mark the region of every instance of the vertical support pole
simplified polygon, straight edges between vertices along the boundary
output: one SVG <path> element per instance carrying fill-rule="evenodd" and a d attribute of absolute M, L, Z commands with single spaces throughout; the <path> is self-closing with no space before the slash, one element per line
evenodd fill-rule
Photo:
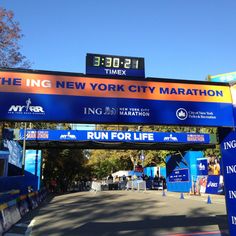
<path fill-rule="evenodd" d="M 22 175 L 24 175 L 25 167 L 25 161 L 26 147 L 26 130 L 27 124 L 25 121 L 24 126 L 24 131 L 23 144 L 23 148 L 22 153 L 23 151 L 22 156 Z"/>

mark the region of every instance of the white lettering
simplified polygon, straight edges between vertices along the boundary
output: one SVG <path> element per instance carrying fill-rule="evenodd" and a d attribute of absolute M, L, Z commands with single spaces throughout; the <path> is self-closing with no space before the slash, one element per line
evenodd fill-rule
<path fill-rule="evenodd" d="M 93 140 L 94 138 L 94 133 L 92 132 L 87 132 L 87 139 L 89 139 Z"/>
<path fill-rule="evenodd" d="M 43 108 L 40 106 L 30 106 L 29 109 L 31 112 L 39 113 L 40 112 L 44 113 Z"/>
<path fill-rule="evenodd" d="M 92 140 L 108 140 L 108 132 L 88 132 L 87 135 L 87 139 Z"/>
<path fill-rule="evenodd" d="M 84 110 L 84 114 L 90 114 L 95 115 L 93 114 L 100 115 L 102 114 L 102 108 L 86 108 L 85 106 Z"/>
<path fill-rule="evenodd" d="M 236 140 L 231 140 L 233 141 L 224 142 L 224 148 L 225 150 L 229 149 L 236 148 Z"/>
<path fill-rule="evenodd" d="M 226 166 L 227 175 L 228 174 L 236 173 L 236 165 L 232 165 L 230 166 Z"/>
<path fill-rule="evenodd" d="M 13 111 L 16 112 L 18 112 L 16 111 L 22 112 L 23 108 L 25 108 L 25 106 L 16 105 L 12 105 L 9 110 L 9 112 Z"/>
<path fill-rule="evenodd" d="M 119 132 L 117 135 L 117 137 L 119 140 L 123 140 L 125 136 L 124 133 Z"/>
<path fill-rule="evenodd" d="M 125 70 L 111 69 L 104 69 L 106 74 L 119 75 L 126 75 L 126 71 Z"/>
<path fill-rule="evenodd" d="M 125 133 L 125 140 L 131 140 L 131 134 L 129 133 Z"/>
<path fill-rule="evenodd" d="M 217 187 L 218 185 L 218 184 L 210 181 L 207 186 L 208 187 Z"/>
<path fill-rule="evenodd" d="M 231 191 L 230 189 L 229 194 L 229 198 L 231 199 L 236 198 L 236 191 Z"/>
<path fill-rule="evenodd" d="M 52 84 L 50 80 L 41 80 L 27 79 L 26 82 L 26 86 L 29 87 L 38 87 L 51 88 L 52 86 Z"/>
<path fill-rule="evenodd" d="M 153 141 L 154 139 L 154 137 L 152 133 L 134 133 L 134 140 L 138 140 L 145 141 L 145 140 L 149 141 Z"/>
<path fill-rule="evenodd" d="M 235 225 L 236 225 L 236 217 L 235 216 L 231 216 L 232 224 Z"/>

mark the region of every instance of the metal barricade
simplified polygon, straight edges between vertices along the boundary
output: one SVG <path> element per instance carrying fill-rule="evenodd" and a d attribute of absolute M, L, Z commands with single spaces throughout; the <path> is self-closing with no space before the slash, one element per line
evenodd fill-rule
<path fill-rule="evenodd" d="M 146 181 L 140 180 L 134 180 L 132 181 L 128 181 L 126 185 L 126 189 L 129 190 L 129 189 L 134 190 L 138 190 L 138 191 L 142 190 L 146 191 Z"/>
<path fill-rule="evenodd" d="M 101 185 L 103 184 L 99 183 L 101 182 L 93 181 L 91 185 L 91 190 L 89 191 L 96 191 L 94 192 L 101 191 Z"/>

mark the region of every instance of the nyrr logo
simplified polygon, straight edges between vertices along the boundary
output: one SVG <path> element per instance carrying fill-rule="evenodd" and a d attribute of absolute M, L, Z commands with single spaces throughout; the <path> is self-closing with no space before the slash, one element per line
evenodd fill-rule
<path fill-rule="evenodd" d="M 31 106 L 31 100 L 29 97 L 26 101 L 26 105 L 13 105 L 9 108 L 8 113 L 11 114 L 30 114 L 28 115 L 35 114 L 40 115 L 45 114 L 44 109 L 43 111 L 43 107 L 39 106 Z"/>
<path fill-rule="evenodd" d="M 69 132 L 66 134 L 64 134 L 60 135 L 60 139 L 68 139 L 66 140 L 70 139 L 68 140 L 73 140 L 77 139 L 76 135 L 72 134 Z"/>
<path fill-rule="evenodd" d="M 100 108 L 84 107 L 84 114 L 87 115 L 109 115 L 113 116 L 111 115 L 115 115 L 117 114 L 117 110 L 116 108 L 108 107 Z"/>
<path fill-rule="evenodd" d="M 170 141 L 177 142 L 178 140 L 178 138 L 173 136 L 171 133 L 170 136 L 164 137 L 164 141 Z"/>

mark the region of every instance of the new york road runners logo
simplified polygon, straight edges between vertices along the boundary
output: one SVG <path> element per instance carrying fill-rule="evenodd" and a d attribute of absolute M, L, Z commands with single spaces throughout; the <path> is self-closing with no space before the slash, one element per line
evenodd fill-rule
<path fill-rule="evenodd" d="M 24 114 L 24 115 L 26 114 L 33 115 L 37 114 L 35 115 L 43 115 L 45 114 L 44 110 L 42 106 L 32 106 L 31 104 L 32 102 L 30 98 L 29 98 L 25 101 L 25 105 L 11 105 L 11 106 L 8 111 L 9 114 L 20 114 L 18 115 Z"/>

